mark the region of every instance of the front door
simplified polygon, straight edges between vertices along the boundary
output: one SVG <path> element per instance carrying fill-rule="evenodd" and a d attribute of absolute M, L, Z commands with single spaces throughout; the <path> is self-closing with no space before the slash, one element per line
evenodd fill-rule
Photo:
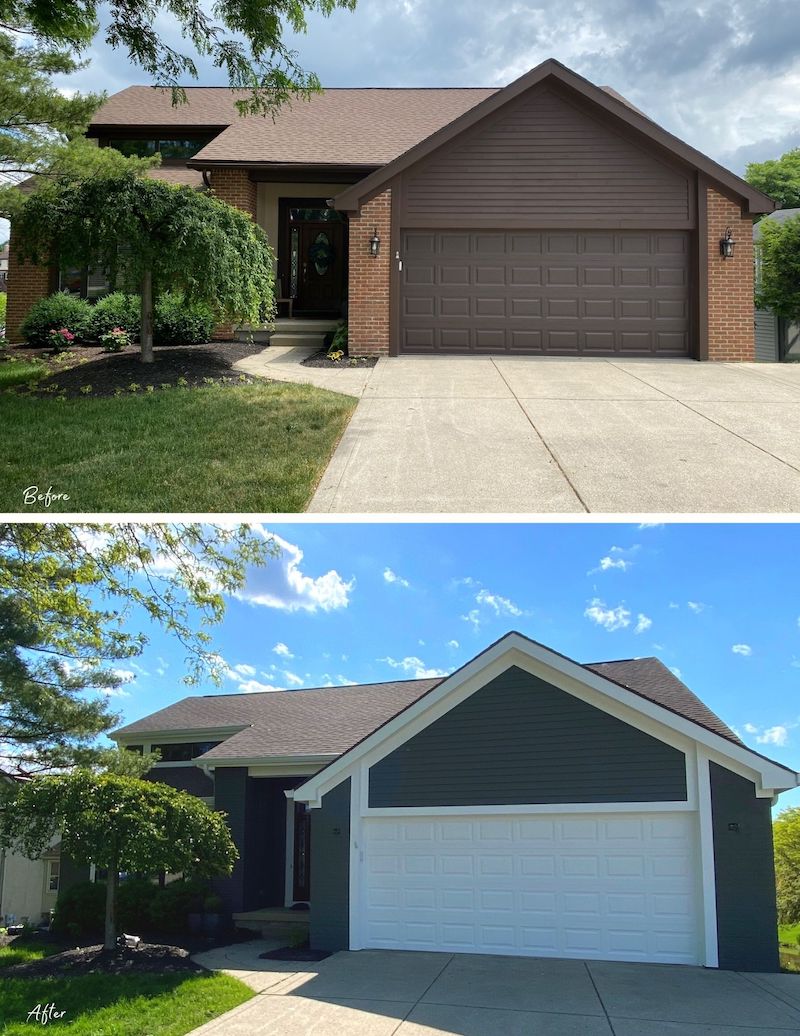
<path fill-rule="evenodd" d="M 283 237 L 285 261 L 281 262 L 282 295 L 293 299 L 294 316 L 319 317 L 337 317 L 342 315 L 347 283 L 347 248 L 346 225 L 342 214 L 325 206 L 324 202 L 316 205 L 303 200 L 286 200 L 282 206 L 281 216 L 285 226 Z"/>
<path fill-rule="evenodd" d="M 295 803 L 294 828 L 293 877 L 293 888 L 292 897 L 295 902 L 308 902 L 310 898 L 310 813 L 307 806 L 302 803 Z"/>

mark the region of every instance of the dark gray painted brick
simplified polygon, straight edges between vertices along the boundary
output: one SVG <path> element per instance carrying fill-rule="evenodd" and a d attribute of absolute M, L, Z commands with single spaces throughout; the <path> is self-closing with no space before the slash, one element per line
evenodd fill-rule
<path fill-rule="evenodd" d="M 335 951 L 349 948 L 350 792 L 351 783 L 349 777 L 323 797 L 321 807 L 311 811 L 311 885 L 310 942 L 313 949 Z"/>
<path fill-rule="evenodd" d="M 720 967 L 724 969 L 763 972 L 778 972 L 777 919 L 770 799 L 756 798 L 754 783 L 711 761 L 710 770 L 716 887 L 717 923 Z"/>
<path fill-rule="evenodd" d="M 685 759 L 682 752 L 591 706 L 514 666 L 370 768 L 369 804 L 373 807 L 636 801 L 686 801 Z"/>

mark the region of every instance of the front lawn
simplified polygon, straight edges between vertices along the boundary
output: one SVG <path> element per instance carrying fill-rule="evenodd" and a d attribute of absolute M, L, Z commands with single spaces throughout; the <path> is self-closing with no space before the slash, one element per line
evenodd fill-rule
<path fill-rule="evenodd" d="M 48 368 L 43 362 L 35 358 L 27 358 L 5 357 L 0 352 L 0 391 L 22 385 L 33 385 L 48 374 Z"/>
<path fill-rule="evenodd" d="M 32 1031 L 41 1030 L 41 1023 L 27 1017 L 38 1005 L 54 1004 L 54 1011 L 65 1011 L 64 1016 L 50 1021 L 45 1031 L 54 1030 L 72 1036 L 181 1036 L 251 998 L 255 993 L 238 980 L 220 973 L 177 974 L 90 974 L 67 978 L 0 978 L 0 1031 L 5 1036 L 29 1036 Z"/>
<path fill-rule="evenodd" d="M 786 970 L 800 972 L 800 923 L 792 925 L 779 925 L 778 929 L 779 949 L 782 967 Z"/>
<path fill-rule="evenodd" d="M 56 944 L 45 943 L 35 938 L 27 938 L 23 935 L 15 938 L 7 945 L 0 946 L 0 971 L 15 965 L 41 959 L 46 956 L 52 955 L 59 952 L 64 948 Z"/>
<path fill-rule="evenodd" d="M 355 399 L 309 386 L 281 383 L 259 383 L 226 387 L 180 388 L 115 397 L 62 399 L 5 393 L 0 401 L 0 512 L 44 512 L 42 502 L 26 506 L 23 497 L 28 487 L 70 496 L 50 502 L 49 512 L 303 512 L 356 405 Z"/>

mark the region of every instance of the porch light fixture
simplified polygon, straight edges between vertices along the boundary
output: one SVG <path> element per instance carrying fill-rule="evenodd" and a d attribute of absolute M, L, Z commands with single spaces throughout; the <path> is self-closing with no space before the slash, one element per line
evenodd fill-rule
<path fill-rule="evenodd" d="M 728 227 L 724 236 L 720 241 L 720 253 L 724 259 L 733 258 L 734 254 L 734 250 L 736 243 L 732 235 L 732 229 Z"/>
<path fill-rule="evenodd" d="M 369 253 L 372 257 L 376 257 L 379 255 L 380 247 L 380 239 L 378 235 L 377 227 L 373 230 L 373 235 L 369 242 Z"/>

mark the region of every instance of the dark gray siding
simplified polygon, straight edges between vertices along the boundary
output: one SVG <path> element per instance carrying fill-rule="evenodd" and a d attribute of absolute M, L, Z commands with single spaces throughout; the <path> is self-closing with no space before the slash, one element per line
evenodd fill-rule
<path fill-rule="evenodd" d="M 159 781 L 179 790 L 183 790 L 199 797 L 207 798 L 214 796 L 214 783 L 199 767 L 159 767 L 152 769 L 144 778 L 153 781 Z"/>
<path fill-rule="evenodd" d="M 322 806 L 311 811 L 311 884 L 310 943 L 314 949 L 335 951 L 349 948 L 349 883 L 350 861 L 350 782 L 348 778 L 322 798 Z"/>
<path fill-rule="evenodd" d="M 778 971 L 777 920 L 770 799 L 757 799 L 753 783 L 711 761 L 710 770 L 716 887 L 717 923 L 720 967 L 724 969 L 764 972 Z"/>
<path fill-rule="evenodd" d="M 546 227 L 636 226 L 690 228 L 695 222 L 689 173 L 651 144 L 640 145 L 607 116 L 589 112 L 575 94 L 562 88 L 543 86 L 530 90 L 407 171 L 401 180 L 401 226 Z"/>
<path fill-rule="evenodd" d="M 755 360 L 763 362 L 777 362 L 779 358 L 778 320 L 773 312 L 766 310 L 755 310 Z"/>
<path fill-rule="evenodd" d="M 227 814 L 227 821 L 231 835 L 240 855 L 230 876 L 215 879 L 214 886 L 223 901 L 223 912 L 228 913 L 244 911 L 246 828 L 247 784 L 248 776 L 246 767 L 225 767 L 215 770 L 215 807 Z"/>
<path fill-rule="evenodd" d="M 633 801 L 680 801 L 686 799 L 685 760 L 682 752 L 587 704 L 514 666 L 370 768 L 369 803 L 371 807 Z"/>

